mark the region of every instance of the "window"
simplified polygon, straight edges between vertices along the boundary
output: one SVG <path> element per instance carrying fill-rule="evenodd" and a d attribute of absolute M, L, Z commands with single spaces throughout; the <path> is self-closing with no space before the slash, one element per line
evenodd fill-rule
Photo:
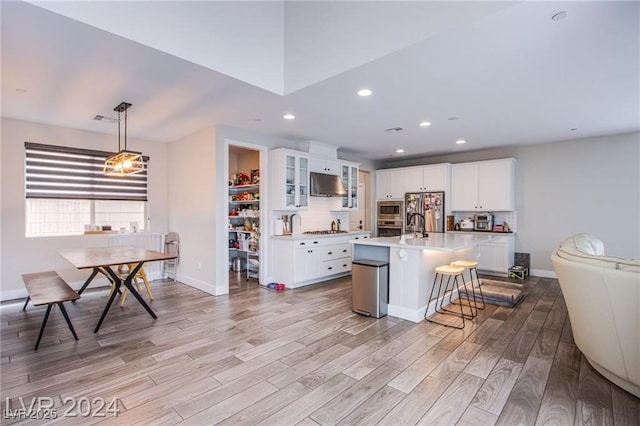
<path fill-rule="evenodd" d="M 87 226 L 94 227 L 111 226 L 112 230 L 126 229 L 130 230 L 133 222 L 140 229 L 145 229 L 146 219 L 147 183 L 147 171 L 131 176 L 114 177 L 103 175 L 102 170 L 105 158 L 112 154 L 107 152 L 37 144 L 25 142 L 26 160 L 25 170 L 26 182 L 25 188 L 26 202 L 26 237 L 71 235 L 84 233 Z"/>

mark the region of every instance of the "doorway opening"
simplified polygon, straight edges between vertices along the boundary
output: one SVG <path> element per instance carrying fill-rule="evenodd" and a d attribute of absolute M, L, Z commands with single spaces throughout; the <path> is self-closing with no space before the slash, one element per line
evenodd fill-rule
<path fill-rule="evenodd" d="M 229 294 L 258 286 L 261 278 L 261 266 L 264 262 L 262 222 L 264 200 L 260 197 L 261 191 L 261 150 L 242 145 L 229 144 L 228 151 L 228 186 L 227 209 L 228 258 L 227 279 Z"/>

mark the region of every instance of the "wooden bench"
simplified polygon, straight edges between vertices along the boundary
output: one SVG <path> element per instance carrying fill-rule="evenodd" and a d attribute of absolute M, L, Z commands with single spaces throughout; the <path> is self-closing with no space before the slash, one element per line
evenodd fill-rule
<path fill-rule="evenodd" d="M 21 274 L 28 293 L 28 297 L 22 309 L 25 310 L 30 300 L 34 306 L 47 305 L 47 309 L 42 323 L 34 350 L 37 350 L 51 310 L 54 304 L 58 305 L 76 341 L 78 338 L 67 313 L 63 303 L 67 301 L 75 301 L 81 297 L 54 271 L 43 272 L 27 274 Z"/>

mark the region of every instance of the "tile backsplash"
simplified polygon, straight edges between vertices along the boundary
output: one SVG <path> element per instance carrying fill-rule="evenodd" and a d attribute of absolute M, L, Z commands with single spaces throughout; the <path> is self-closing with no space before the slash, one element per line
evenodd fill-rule
<path fill-rule="evenodd" d="M 296 215 L 293 219 L 293 229 L 296 234 L 308 231 L 328 230 L 332 227 L 330 222 L 340 220 L 342 230 L 348 230 L 349 222 L 349 211 L 339 211 L 341 204 L 341 198 L 337 197 L 310 197 L 308 208 L 296 212 L 288 211 L 273 211 L 273 219 L 280 217 L 284 214 L 291 216 L 294 212 Z"/>
<path fill-rule="evenodd" d="M 517 212 L 513 211 L 514 212 L 491 212 L 494 217 L 494 225 L 501 225 L 506 222 L 509 226 L 513 232 L 517 232 Z M 454 222 L 459 223 L 462 219 L 469 218 L 473 219 L 476 212 L 456 212 L 454 216 Z"/>

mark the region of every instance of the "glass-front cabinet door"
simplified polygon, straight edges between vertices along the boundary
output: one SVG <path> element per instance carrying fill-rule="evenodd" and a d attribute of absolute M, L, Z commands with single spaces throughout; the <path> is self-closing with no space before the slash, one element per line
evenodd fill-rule
<path fill-rule="evenodd" d="M 309 159 L 305 157 L 293 155 L 286 155 L 286 208 L 299 208 L 308 206 L 309 188 Z"/>
<path fill-rule="evenodd" d="M 298 187 L 296 191 L 298 199 L 297 204 L 298 207 L 307 207 L 309 203 L 309 182 L 310 178 L 309 169 L 309 158 L 300 156 L 297 158 L 298 168 Z"/>
<path fill-rule="evenodd" d="M 309 203 L 309 157 L 304 155 L 299 155 L 296 151 L 284 149 L 276 149 L 271 152 L 272 165 L 273 169 L 271 182 L 272 186 L 273 210 L 294 210 L 308 207 Z"/>
<path fill-rule="evenodd" d="M 341 177 L 347 191 L 347 196 L 342 198 L 342 210 L 358 210 L 358 195 L 357 191 L 358 187 L 358 176 L 359 166 L 356 164 L 343 163 L 341 167 Z"/>

